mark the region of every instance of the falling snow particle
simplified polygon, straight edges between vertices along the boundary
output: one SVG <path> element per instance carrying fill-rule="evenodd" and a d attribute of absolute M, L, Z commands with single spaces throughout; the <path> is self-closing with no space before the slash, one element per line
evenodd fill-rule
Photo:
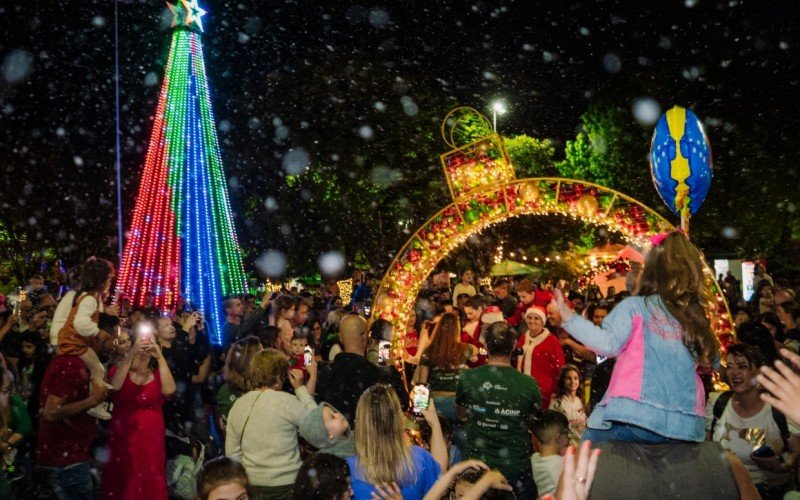
<path fill-rule="evenodd" d="M 609 53 L 604 56 L 603 61 L 603 66 L 606 71 L 610 73 L 614 74 L 618 73 L 621 69 L 622 63 L 620 59 L 617 55 L 612 53 Z"/>
<path fill-rule="evenodd" d="M 323 254 L 319 259 L 319 265 L 320 269 L 324 275 L 337 275 L 341 273 L 345 266 L 345 257 L 339 252 L 334 251 Z"/>
<path fill-rule="evenodd" d="M 150 87 L 148 86 L 153 86 L 157 84 L 159 79 L 158 75 L 154 72 L 149 72 L 145 77 L 144 81 L 144 85 Z"/>
<path fill-rule="evenodd" d="M 727 226 L 722 229 L 722 236 L 727 239 L 736 239 L 740 237 L 740 231 L 738 228 Z"/>
<path fill-rule="evenodd" d="M 289 175 L 298 175 L 304 172 L 310 166 L 310 158 L 308 153 L 302 148 L 295 148 L 288 151 L 284 156 L 282 162 L 282 169 Z"/>
<path fill-rule="evenodd" d="M 7 83 L 13 84 L 18 83 L 24 79 L 30 72 L 32 68 L 33 60 L 32 56 L 27 52 L 20 50 L 12 50 L 5 58 L 2 64 L 2 74 Z"/>
<path fill-rule="evenodd" d="M 270 277 L 277 277 L 282 275 L 286 268 L 286 259 L 283 253 L 277 250 L 268 250 L 257 259 L 255 264 L 258 269 L 266 275 Z"/>
<path fill-rule="evenodd" d="M 372 127 L 368 125 L 364 125 L 359 128 L 358 133 L 361 138 L 367 140 L 369 140 L 373 139 L 374 135 L 374 131 Z"/>
<path fill-rule="evenodd" d="M 419 113 L 419 108 L 412 98 L 408 96 L 401 97 L 401 102 L 403 109 L 404 113 L 408 116 L 415 116 Z"/>
<path fill-rule="evenodd" d="M 376 28 L 381 28 L 387 25 L 389 21 L 389 13 L 382 9 L 376 8 L 371 11 L 368 18 L 371 25 Z"/>
<path fill-rule="evenodd" d="M 655 99 L 648 97 L 642 97 L 634 100 L 632 104 L 632 110 L 634 117 L 638 123 L 644 126 L 649 126 L 654 124 L 658 119 L 661 113 L 661 108 L 659 104 Z"/>

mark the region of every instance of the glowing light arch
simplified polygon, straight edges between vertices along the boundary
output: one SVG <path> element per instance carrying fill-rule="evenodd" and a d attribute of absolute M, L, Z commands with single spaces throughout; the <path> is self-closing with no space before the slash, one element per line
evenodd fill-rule
<path fill-rule="evenodd" d="M 448 134 L 444 124 L 441 132 L 447 144 L 456 148 L 440 157 L 453 201 L 427 220 L 407 241 L 392 261 L 382 280 L 373 308 L 373 318 L 384 318 L 394 325 L 394 352 L 397 363 L 402 364 L 401 352 L 408 320 L 408 312 L 412 309 L 420 288 L 442 259 L 472 236 L 491 226 L 519 216 L 565 216 L 590 224 L 602 226 L 620 234 L 624 239 L 647 250 L 650 244 L 649 237 L 654 233 L 676 229 L 674 225 L 651 208 L 624 193 L 590 182 L 566 178 L 546 177 L 516 179 L 501 137 L 494 133 L 461 147 L 455 147 L 452 131 Z M 710 269 L 704 262 L 708 282 L 717 302 L 716 311 L 712 311 L 712 325 L 720 336 L 733 333 L 729 310 Z M 470 108 L 457 108 L 444 119 L 456 127 L 464 117 L 452 118 L 455 113 L 474 113 L 485 120 L 478 112 Z"/>
<path fill-rule="evenodd" d="M 542 216 L 561 215 L 590 224 L 602 226 L 619 233 L 627 241 L 643 247 L 649 246 L 649 235 L 675 228 L 671 223 L 653 210 L 625 194 L 590 182 L 561 178 L 542 177 L 507 181 L 458 199 L 427 220 L 409 239 L 395 257 L 381 282 L 374 306 L 374 314 L 393 323 L 396 331 L 405 331 L 408 310 L 412 307 L 421 286 L 442 259 L 465 242 L 471 236 L 480 233 L 487 228 L 518 216 Z M 470 214 L 468 223 L 462 213 L 475 209 L 482 211 L 477 220 Z"/>

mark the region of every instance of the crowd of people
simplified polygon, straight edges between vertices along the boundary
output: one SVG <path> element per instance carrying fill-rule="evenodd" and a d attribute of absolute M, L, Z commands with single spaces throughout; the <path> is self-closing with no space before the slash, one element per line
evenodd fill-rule
<path fill-rule="evenodd" d="M 119 499 L 197 498 L 208 499 L 536 498 L 549 495 L 565 499 L 596 497 L 780 498 L 797 493 L 800 422 L 800 310 L 792 287 L 758 269 L 754 300 L 742 301 L 736 280 L 720 280 L 735 313 L 738 341 L 722 350 L 709 322 L 701 255 L 681 232 L 657 236 L 643 266 L 632 269 L 627 290 L 571 290 L 569 283 L 502 278 L 479 288 L 472 270 L 462 270 L 455 283 L 427 283 L 401 336 L 389 321 L 368 317 L 375 279 L 365 275 L 350 297 L 340 297 L 335 287 L 322 287 L 317 294 L 293 289 L 274 293 L 228 297 L 221 306 L 226 317 L 221 346 L 211 343 L 202 313 L 188 308 L 168 314 L 147 306 L 132 309 L 113 293 L 114 265 L 93 257 L 82 266 L 80 282 L 62 296 L 53 296 L 41 276 L 32 276 L 15 309 L 0 304 L 0 451 L 3 455 L 0 498 Z"/>

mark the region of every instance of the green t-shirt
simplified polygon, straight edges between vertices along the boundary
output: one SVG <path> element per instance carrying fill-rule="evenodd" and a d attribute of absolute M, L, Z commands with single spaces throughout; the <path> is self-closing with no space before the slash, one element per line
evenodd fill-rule
<path fill-rule="evenodd" d="M 237 399 L 243 395 L 246 391 L 240 391 L 232 387 L 226 382 L 218 389 L 217 398 L 217 412 L 220 417 L 227 419 L 228 414 L 234 403 Z"/>
<path fill-rule="evenodd" d="M 427 381 L 430 391 L 447 392 L 455 392 L 459 378 L 463 366 L 473 355 L 473 350 L 472 346 L 466 346 L 463 351 L 458 367 L 447 369 L 445 368 L 433 367 L 429 356 L 429 348 L 424 351 L 420 360 L 420 364 L 429 367 Z"/>
<path fill-rule="evenodd" d="M 458 382 L 456 400 L 457 404 L 466 408 L 469 413 L 467 425 L 467 457 L 484 461 L 491 468 L 495 468 L 504 474 L 514 474 L 531 470 L 532 447 L 528 426 L 531 417 L 540 409 L 542 400 L 539 387 L 535 379 L 518 371 L 510 366 L 497 366 L 485 365 L 478 368 L 462 371 Z"/>

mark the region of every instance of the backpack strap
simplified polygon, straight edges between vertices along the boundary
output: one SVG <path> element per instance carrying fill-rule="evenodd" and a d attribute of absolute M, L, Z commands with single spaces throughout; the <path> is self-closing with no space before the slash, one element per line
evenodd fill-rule
<path fill-rule="evenodd" d="M 713 436 L 718 421 L 721 417 L 725 409 L 733 394 L 733 391 L 726 391 L 721 393 L 714 405 L 712 413 L 713 417 L 711 427 L 711 432 Z"/>
<path fill-rule="evenodd" d="M 772 415 L 773 420 L 775 421 L 779 429 L 784 446 L 784 449 L 788 449 L 788 441 L 790 437 L 790 433 L 786 416 L 774 407 L 771 407 Z"/>

